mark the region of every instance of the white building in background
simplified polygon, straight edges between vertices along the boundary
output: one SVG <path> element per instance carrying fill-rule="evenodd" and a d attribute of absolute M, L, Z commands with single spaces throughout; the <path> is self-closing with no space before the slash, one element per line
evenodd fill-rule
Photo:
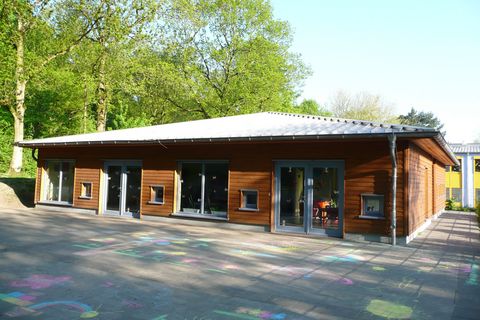
<path fill-rule="evenodd" d="M 447 167 L 446 174 L 446 199 L 454 199 L 457 204 L 460 204 L 465 207 L 474 207 L 480 203 L 480 143 L 475 144 L 450 144 L 452 150 L 460 163 L 460 166 Z"/>

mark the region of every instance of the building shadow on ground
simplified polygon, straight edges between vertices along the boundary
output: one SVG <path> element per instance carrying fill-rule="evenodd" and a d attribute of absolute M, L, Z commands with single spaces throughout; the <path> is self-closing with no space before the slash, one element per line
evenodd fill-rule
<path fill-rule="evenodd" d="M 34 207 L 35 178 L 0 178 L 0 182 L 8 186 L 13 190 L 14 194 L 22 204 L 27 207 Z"/>

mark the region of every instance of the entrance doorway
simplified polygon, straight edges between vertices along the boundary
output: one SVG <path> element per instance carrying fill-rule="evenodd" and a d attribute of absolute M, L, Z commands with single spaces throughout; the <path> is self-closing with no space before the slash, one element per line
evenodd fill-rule
<path fill-rule="evenodd" d="M 275 166 L 276 189 L 275 200 L 275 222 L 276 230 L 280 231 L 310 234 L 324 234 L 337 237 L 343 237 L 344 165 L 343 161 L 278 161 Z"/>
<path fill-rule="evenodd" d="M 122 215 L 126 216 L 139 217 L 140 209 L 141 179 L 141 162 L 132 162 L 114 161 L 105 163 L 105 191 L 104 212 L 107 214 Z"/>

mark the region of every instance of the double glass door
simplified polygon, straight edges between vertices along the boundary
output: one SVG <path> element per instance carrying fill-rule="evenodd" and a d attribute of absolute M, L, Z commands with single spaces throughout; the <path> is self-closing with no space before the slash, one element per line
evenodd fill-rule
<path fill-rule="evenodd" d="M 105 209 L 105 213 L 124 215 L 139 216 L 140 206 L 141 182 L 141 164 L 136 162 L 107 162 L 105 166 L 106 190 Z"/>
<path fill-rule="evenodd" d="M 275 214 L 276 230 L 300 233 L 311 233 L 326 234 L 331 236 L 342 237 L 343 223 L 343 161 L 283 161 L 277 162 L 275 171 L 276 181 Z"/>

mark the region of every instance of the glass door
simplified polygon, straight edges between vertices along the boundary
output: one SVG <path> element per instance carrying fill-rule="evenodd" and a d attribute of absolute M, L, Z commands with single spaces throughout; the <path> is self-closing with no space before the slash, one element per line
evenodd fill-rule
<path fill-rule="evenodd" d="M 106 210 L 109 211 L 120 212 L 121 192 L 121 186 L 122 166 L 112 165 L 107 167 L 106 174 L 107 172 L 107 193 Z"/>
<path fill-rule="evenodd" d="M 125 200 L 124 211 L 129 213 L 133 215 L 138 215 L 140 211 L 140 202 L 141 180 L 141 166 L 125 166 L 124 169 L 125 189 Z"/>
<path fill-rule="evenodd" d="M 278 222 L 281 229 L 299 232 L 303 232 L 305 220 L 305 168 L 298 166 L 280 167 L 279 196 L 279 203 Z"/>
<path fill-rule="evenodd" d="M 310 234 L 324 234 L 341 237 L 343 229 L 343 161 L 281 161 L 276 163 L 276 170 L 275 225 L 277 230 L 290 232 Z"/>
<path fill-rule="evenodd" d="M 340 177 L 340 168 L 332 164 L 323 166 L 313 166 L 311 179 L 312 191 L 312 206 L 311 232 L 316 233 L 324 233 L 329 235 L 342 237 L 342 226 L 341 211 L 343 208 L 343 177 Z"/>
<path fill-rule="evenodd" d="M 139 215 L 140 207 L 141 175 L 141 164 L 137 162 L 133 163 L 127 162 L 107 162 L 105 166 L 105 172 L 106 182 L 105 186 L 106 190 L 105 195 L 105 213 L 109 214 L 135 216 Z"/>
<path fill-rule="evenodd" d="M 52 160 L 47 160 L 45 174 L 45 180 L 46 185 L 43 197 L 44 200 L 66 204 L 72 204 L 73 200 L 74 161 Z"/>

